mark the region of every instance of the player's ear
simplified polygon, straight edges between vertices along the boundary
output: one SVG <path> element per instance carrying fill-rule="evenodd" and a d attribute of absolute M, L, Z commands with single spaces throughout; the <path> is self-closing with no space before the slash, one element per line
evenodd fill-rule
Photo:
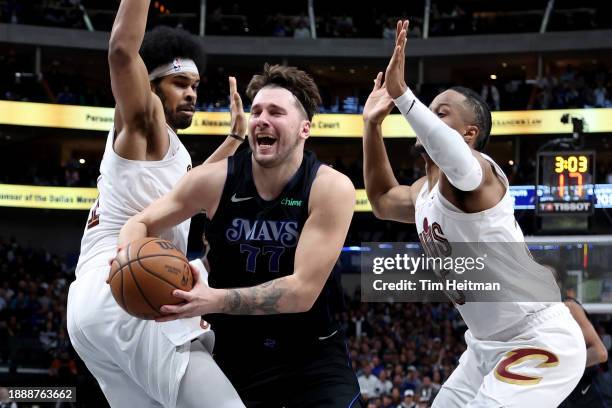
<path fill-rule="evenodd" d="M 477 126 L 473 125 L 468 125 L 465 130 L 463 134 L 464 139 L 469 146 L 473 147 L 475 144 L 479 135 L 479 129 Z"/>
<path fill-rule="evenodd" d="M 303 120 L 301 124 L 300 137 L 306 139 L 310 137 L 311 122 L 307 120 Z"/>

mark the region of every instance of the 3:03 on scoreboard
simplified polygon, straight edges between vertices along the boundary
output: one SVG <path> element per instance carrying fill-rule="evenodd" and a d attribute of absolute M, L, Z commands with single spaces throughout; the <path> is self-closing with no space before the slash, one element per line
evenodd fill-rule
<path fill-rule="evenodd" d="M 595 151 L 549 151 L 537 153 L 537 179 L 535 208 L 538 215 L 558 215 L 562 214 L 589 215 L 593 213 L 595 200 L 594 188 L 595 184 Z"/>

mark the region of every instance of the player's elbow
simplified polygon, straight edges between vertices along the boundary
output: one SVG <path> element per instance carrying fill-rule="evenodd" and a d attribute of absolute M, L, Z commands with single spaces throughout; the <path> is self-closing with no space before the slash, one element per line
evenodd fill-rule
<path fill-rule="evenodd" d="M 603 363 L 607 362 L 608 358 L 608 352 L 605 346 L 601 345 L 601 346 L 597 348 L 597 354 L 596 352 L 597 362 L 599 363 Z"/>
<path fill-rule="evenodd" d="M 118 36 L 113 35 L 109 41 L 108 62 L 111 67 L 118 67 L 126 65 L 130 63 L 134 58 L 133 51 L 127 46 L 125 42 L 121 40 Z"/>
<path fill-rule="evenodd" d="M 385 205 L 384 200 L 382 195 L 381 195 L 374 199 L 370 199 L 371 206 L 372 212 L 377 219 L 384 220 L 389 220 L 393 219 L 387 205 Z"/>
<path fill-rule="evenodd" d="M 308 294 L 299 294 L 296 298 L 296 302 L 294 308 L 293 313 L 303 313 L 307 312 L 311 310 L 316 300 L 316 297 L 311 296 Z"/>
<path fill-rule="evenodd" d="M 375 201 L 371 201 L 371 206 L 373 215 L 378 219 L 384 220 L 386 219 L 386 215 L 384 209 L 384 208 L 376 199 Z"/>
<path fill-rule="evenodd" d="M 381 199 L 382 195 L 380 191 L 373 191 L 370 184 L 366 182 L 366 194 L 372 210 L 372 212 L 376 218 L 383 219 L 383 209 L 381 203 Z"/>
<path fill-rule="evenodd" d="M 318 297 L 318 292 L 314 291 L 304 285 L 299 289 L 297 290 L 295 298 L 296 300 L 294 313 L 304 313 L 310 311 L 314 305 Z"/>

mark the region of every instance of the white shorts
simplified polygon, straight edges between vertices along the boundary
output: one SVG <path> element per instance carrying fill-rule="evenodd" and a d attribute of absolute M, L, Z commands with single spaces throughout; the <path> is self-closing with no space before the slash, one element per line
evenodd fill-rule
<path fill-rule="evenodd" d="M 68 332 L 73 346 L 98 381 L 111 407 L 175 407 L 181 381 L 189 362 L 191 340 L 199 336 L 211 351 L 214 340 L 214 333 L 200 328 L 200 318 L 186 319 L 163 323 L 135 318 L 125 312 L 117 303 L 112 296 L 109 285 L 105 282 L 109 271 L 109 266 L 98 263 L 98 267 L 83 271 L 70 287 L 68 298 L 67 316 Z"/>
<path fill-rule="evenodd" d="M 542 310 L 526 319 L 519 328 L 512 328 L 513 334 L 506 341 L 480 340 L 474 338 L 469 330 L 465 334 L 467 349 L 460 358 L 460 364 L 444 384 L 434 401 L 432 408 L 492 408 L 557 407 L 573 390 L 584 372 L 586 361 L 586 346 L 582 331 L 564 304 L 560 303 Z"/>

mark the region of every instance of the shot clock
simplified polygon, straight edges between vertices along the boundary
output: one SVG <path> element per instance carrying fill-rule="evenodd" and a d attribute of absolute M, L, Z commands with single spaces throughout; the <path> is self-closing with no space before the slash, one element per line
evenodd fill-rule
<path fill-rule="evenodd" d="M 595 153 L 591 151 L 553 151 L 539 153 L 537 157 L 537 180 L 536 211 L 538 215 L 551 215 L 562 214 L 589 215 L 593 213 L 594 205 L 594 192 L 593 194 L 595 163 Z"/>

